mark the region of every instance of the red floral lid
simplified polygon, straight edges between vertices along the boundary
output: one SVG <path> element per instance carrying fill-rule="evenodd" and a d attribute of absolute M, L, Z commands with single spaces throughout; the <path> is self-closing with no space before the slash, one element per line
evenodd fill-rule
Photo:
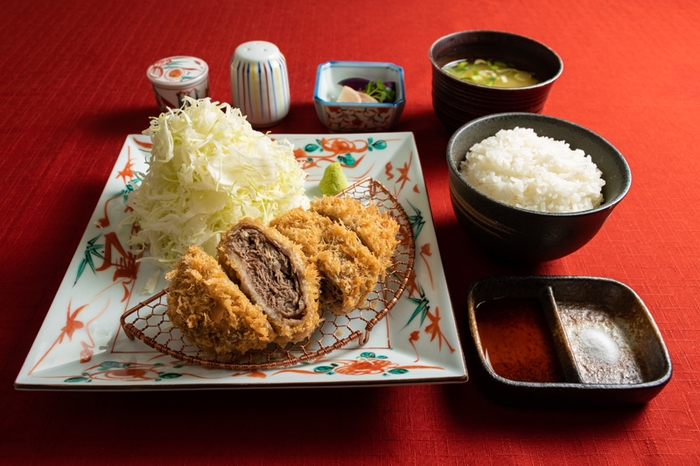
<path fill-rule="evenodd" d="M 150 66 L 147 71 L 147 78 L 154 84 L 161 87 L 177 88 L 191 86 L 200 82 L 207 78 L 208 72 L 208 66 L 205 61 L 195 57 L 185 56 L 175 56 L 167 58 L 161 59 Z"/>

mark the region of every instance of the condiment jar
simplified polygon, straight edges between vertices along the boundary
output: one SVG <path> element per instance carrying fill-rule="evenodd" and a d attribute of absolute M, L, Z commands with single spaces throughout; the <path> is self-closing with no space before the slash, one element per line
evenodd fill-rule
<path fill-rule="evenodd" d="M 208 66 L 206 62 L 196 57 L 184 56 L 175 56 L 159 60 L 150 66 L 147 71 L 147 77 L 151 83 L 160 111 L 166 111 L 170 108 L 174 109 L 182 107 L 184 97 L 188 96 L 198 100 L 209 96 Z"/>
<path fill-rule="evenodd" d="M 278 123 L 288 114 L 290 105 L 290 94 L 287 67 L 285 58 L 276 45 L 265 41 L 250 41 L 242 44 L 237 47 L 230 63 L 231 79 L 232 103 L 234 107 L 239 108 L 253 127 L 260 128 L 270 127 Z"/>

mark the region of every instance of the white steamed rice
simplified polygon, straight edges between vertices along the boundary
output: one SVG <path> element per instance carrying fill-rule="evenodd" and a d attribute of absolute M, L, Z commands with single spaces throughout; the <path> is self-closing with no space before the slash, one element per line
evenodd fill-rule
<path fill-rule="evenodd" d="M 579 149 L 571 150 L 568 143 L 537 135 L 533 129 L 517 127 L 511 130 L 502 130 L 472 147 L 460 165 L 460 172 L 467 182 L 482 193 L 501 202 L 524 209 L 545 212 L 573 212 L 591 209 L 601 204 L 603 200 L 601 189 L 605 182 L 601 177 L 602 173 L 588 155 Z"/>

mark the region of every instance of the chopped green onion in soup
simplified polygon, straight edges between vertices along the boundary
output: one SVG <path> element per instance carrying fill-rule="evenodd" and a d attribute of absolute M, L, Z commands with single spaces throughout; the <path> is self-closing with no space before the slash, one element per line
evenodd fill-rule
<path fill-rule="evenodd" d="M 529 72 L 518 69 L 504 62 L 497 60 L 492 60 L 476 59 L 472 61 L 466 59 L 462 59 L 447 64 L 442 68 L 448 73 L 457 78 L 477 84 L 493 87 L 506 88 L 511 88 L 524 87 L 534 85 L 540 82 Z"/>

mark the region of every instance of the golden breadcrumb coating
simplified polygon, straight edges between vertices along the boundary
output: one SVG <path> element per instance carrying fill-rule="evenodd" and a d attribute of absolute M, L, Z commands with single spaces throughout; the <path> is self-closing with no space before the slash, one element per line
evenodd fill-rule
<path fill-rule="evenodd" d="M 317 328 L 321 320 L 318 301 L 320 292 L 319 276 L 316 266 L 304 255 L 299 246 L 273 228 L 267 226 L 258 219 L 245 218 L 233 226 L 222 236 L 217 249 L 219 262 L 232 280 L 236 282 L 251 301 L 262 308 L 276 335 L 275 342 L 283 346 L 291 342 L 298 342 L 310 336 Z"/>
<path fill-rule="evenodd" d="M 376 285 L 378 277 L 382 271 L 381 263 L 360 240 L 355 233 L 323 216 L 315 212 L 297 208 L 289 211 L 273 220 L 270 225 L 297 244 L 301 246 L 302 251 L 315 263 L 321 275 L 321 309 L 337 315 L 347 314 L 361 305 Z"/>
<path fill-rule="evenodd" d="M 311 201 L 310 209 L 343 225 L 357 234 L 362 243 L 376 256 L 382 267 L 382 276 L 387 267 L 391 267 L 391 259 L 395 249 L 399 242 L 396 237 L 399 230 L 399 224 L 389 215 L 385 212 L 381 212 L 375 204 L 365 206 L 357 200 L 351 197 L 325 197 Z"/>
<path fill-rule="evenodd" d="M 208 352 L 223 355 L 231 353 L 243 353 L 252 349 L 264 349 L 274 338 L 274 333 L 260 306 L 251 304 L 249 300 L 224 272 L 216 260 L 193 244 L 165 277 L 171 281 L 167 297 L 168 309 L 167 313 L 170 320 L 190 342 Z"/>
<path fill-rule="evenodd" d="M 312 201 L 310 210 L 295 208 L 276 218 L 268 226 L 259 220 L 244 218 L 223 235 L 217 249 L 218 261 L 196 246 L 191 246 L 165 277 L 171 282 L 167 298 L 169 318 L 190 342 L 210 353 L 224 355 L 262 349 L 274 342 L 282 346 L 308 338 L 320 325 L 324 311 L 343 316 L 361 306 L 375 287 L 379 277 L 384 277 L 397 244 L 398 223 L 374 205 L 365 206 L 353 198 L 325 197 Z"/>

